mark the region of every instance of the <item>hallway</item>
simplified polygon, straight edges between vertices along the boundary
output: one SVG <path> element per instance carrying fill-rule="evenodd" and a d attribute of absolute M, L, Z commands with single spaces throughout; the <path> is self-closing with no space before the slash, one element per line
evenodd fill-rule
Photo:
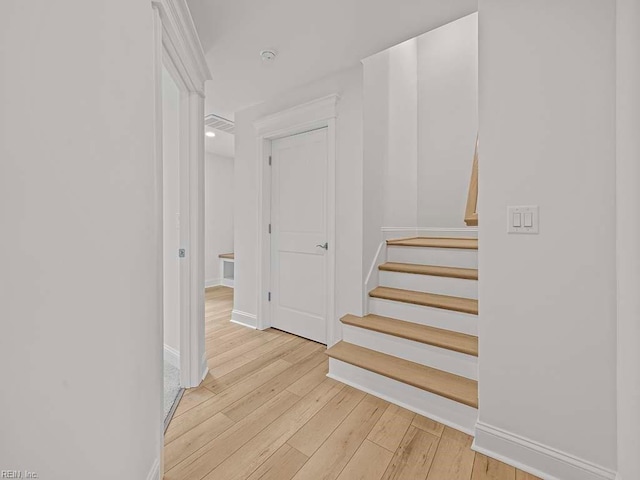
<path fill-rule="evenodd" d="M 202 386 L 185 392 L 165 437 L 165 480 L 271 479 L 276 480 L 363 479 L 490 480 L 534 480 L 534 477 L 471 450 L 471 437 L 326 377 L 328 363 L 324 346 L 277 330 L 256 331 L 229 322 L 233 301 L 233 289 L 215 286 L 206 291 L 206 344 L 210 371 Z"/>

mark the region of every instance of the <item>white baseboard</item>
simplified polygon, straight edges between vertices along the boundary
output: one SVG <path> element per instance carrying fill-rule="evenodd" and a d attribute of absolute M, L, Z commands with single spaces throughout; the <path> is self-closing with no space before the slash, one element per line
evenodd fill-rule
<path fill-rule="evenodd" d="M 217 278 L 213 279 L 205 280 L 205 288 L 209 288 L 211 287 L 218 286 L 222 285 L 222 281 L 220 278 Z"/>
<path fill-rule="evenodd" d="M 257 328 L 257 317 L 256 315 L 233 309 L 231 317 L 231 322 L 247 327 L 255 329 Z"/>
<path fill-rule="evenodd" d="M 615 480 L 617 474 L 613 471 L 553 448 L 489 425 L 479 421 L 476 425 L 476 436 L 471 449 L 506 463 L 545 480 Z"/>
<path fill-rule="evenodd" d="M 159 458 L 156 458 L 147 477 L 147 480 L 161 480 L 160 475 L 160 462 Z"/>
<path fill-rule="evenodd" d="M 180 369 L 180 355 L 179 351 L 165 344 L 164 345 L 164 358 L 173 366 Z"/>
<path fill-rule="evenodd" d="M 381 227 L 383 239 L 386 240 L 398 238 L 422 236 L 435 237 L 477 237 L 478 233 L 478 227 Z"/>

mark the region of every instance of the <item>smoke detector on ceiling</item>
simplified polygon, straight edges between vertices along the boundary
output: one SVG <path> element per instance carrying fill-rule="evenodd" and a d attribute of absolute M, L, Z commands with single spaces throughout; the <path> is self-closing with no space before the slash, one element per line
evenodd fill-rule
<path fill-rule="evenodd" d="M 260 56 L 264 63 L 265 62 L 272 62 L 276 57 L 277 53 L 273 50 L 264 50 L 260 52 Z"/>

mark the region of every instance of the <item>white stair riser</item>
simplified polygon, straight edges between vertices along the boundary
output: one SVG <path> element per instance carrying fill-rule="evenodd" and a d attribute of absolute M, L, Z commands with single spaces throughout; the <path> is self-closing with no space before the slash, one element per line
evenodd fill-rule
<path fill-rule="evenodd" d="M 375 314 L 420 324 L 472 335 L 477 336 L 478 334 L 477 315 L 470 314 L 406 303 L 386 300 L 369 297 L 369 313 Z"/>
<path fill-rule="evenodd" d="M 458 375 L 474 380 L 478 379 L 477 357 L 394 336 L 349 325 L 343 325 L 343 341 L 389 355 Z"/>
<path fill-rule="evenodd" d="M 466 268 L 478 268 L 477 250 L 455 249 L 447 248 L 410 247 L 394 246 L 387 246 L 387 261 L 391 262 L 408 263 L 439 266 L 457 267 Z"/>
<path fill-rule="evenodd" d="M 392 379 L 332 358 L 329 358 L 329 377 L 337 380 L 424 416 L 444 424 L 473 436 L 475 432 L 475 426 L 477 419 L 477 409 L 468 406 Z"/>
<path fill-rule="evenodd" d="M 379 273 L 379 285 L 382 286 L 409 290 L 454 296 L 474 299 L 478 299 L 478 291 L 477 280 L 473 280 L 417 274 L 394 272 L 381 270 Z"/>

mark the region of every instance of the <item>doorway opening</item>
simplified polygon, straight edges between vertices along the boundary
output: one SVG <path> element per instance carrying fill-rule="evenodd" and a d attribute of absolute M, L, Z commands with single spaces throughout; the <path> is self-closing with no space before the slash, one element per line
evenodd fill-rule
<path fill-rule="evenodd" d="M 181 307 L 180 288 L 180 192 L 180 89 L 164 64 L 162 70 L 162 153 L 163 175 L 163 345 L 163 377 L 164 383 L 163 409 L 165 431 L 183 390 L 180 379 L 180 314 Z"/>
<path fill-rule="evenodd" d="M 197 37 L 184 3 L 175 3 L 169 0 L 153 0 L 154 49 L 153 70 L 155 98 L 155 170 L 151 172 L 156 186 L 157 224 L 158 262 L 163 275 L 157 279 L 157 287 L 162 294 L 163 328 L 163 344 L 158 346 L 159 361 L 164 357 L 179 370 L 179 389 L 199 386 L 207 371 L 204 342 L 204 84 L 211 76 L 199 43 L 184 41 Z M 159 438 L 158 446 L 162 448 L 164 427 L 164 389 L 158 392 Z"/>

